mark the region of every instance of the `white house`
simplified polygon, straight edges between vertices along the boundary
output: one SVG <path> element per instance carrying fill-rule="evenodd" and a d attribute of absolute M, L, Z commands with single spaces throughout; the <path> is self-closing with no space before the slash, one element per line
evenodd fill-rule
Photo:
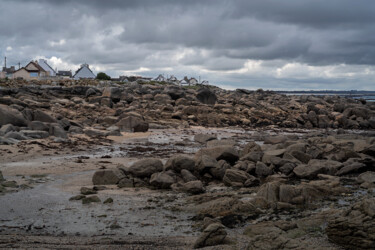
<path fill-rule="evenodd" d="M 88 64 L 82 64 L 80 68 L 80 69 L 77 70 L 73 77 L 75 80 L 84 79 L 92 79 L 96 78 L 95 74 L 91 71 Z"/>
<path fill-rule="evenodd" d="M 56 74 L 55 69 L 54 71 L 50 65 L 48 65 L 47 60 L 41 59 L 38 60 L 38 65 L 43 68 L 46 72 L 49 72 L 49 76 L 56 76 Z"/>

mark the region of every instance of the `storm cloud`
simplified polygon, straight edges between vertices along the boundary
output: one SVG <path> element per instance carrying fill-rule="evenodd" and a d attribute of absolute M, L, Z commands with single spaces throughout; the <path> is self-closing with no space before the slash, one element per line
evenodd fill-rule
<path fill-rule="evenodd" d="M 61 1 L 55 0 L 1 0 L 0 5 L 0 55 L 8 57 L 8 65 L 20 62 L 24 66 L 29 60 L 42 57 L 48 59 L 51 65 L 61 70 L 71 69 L 75 70 L 84 62 L 89 63 L 95 71 L 105 71 L 114 77 L 125 74 L 138 74 L 155 77 L 159 74 L 173 74 L 180 78 L 186 75 L 196 77 L 200 76 L 214 84 L 228 88 L 301 89 L 375 89 L 375 2 L 371 0 L 354 1 L 350 0 L 289 0 L 285 1 L 269 0 L 208 1 L 148 0 L 133 1 L 113 0 L 108 1 L 94 0 Z"/>

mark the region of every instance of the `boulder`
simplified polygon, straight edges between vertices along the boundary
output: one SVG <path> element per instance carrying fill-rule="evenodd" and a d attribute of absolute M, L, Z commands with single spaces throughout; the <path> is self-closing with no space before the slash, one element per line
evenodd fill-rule
<path fill-rule="evenodd" d="M 368 188 L 374 188 L 375 186 L 375 172 L 369 171 L 368 171 L 361 174 L 357 177 L 357 182 L 361 184 L 361 187 Z"/>
<path fill-rule="evenodd" d="M 8 124 L 1 126 L 0 133 L 0 135 L 4 135 L 8 133 L 9 132 L 17 131 L 16 127 L 11 124 Z"/>
<path fill-rule="evenodd" d="M 208 226 L 199 237 L 196 241 L 194 245 L 194 248 L 199 248 L 218 245 L 223 243 L 227 235 L 225 228 L 222 224 L 218 223 L 213 223 Z"/>
<path fill-rule="evenodd" d="M 115 103 L 119 102 L 121 98 L 122 94 L 122 92 L 120 88 L 114 87 L 106 87 L 103 91 L 102 95 L 103 97 L 107 97 L 109 98 Z"/>
<path fill-rule="evenodd" d="M 195 169 L 196 169 L 198 173 L 203 174 L 208 172 L 213 168 L 217 168 L 218 164 L 217 160 L 214 158 L 210 156 L 206 155 L 202 155 L 195 163 Z"/>
<path fill-rule="evenodd" d="M 158 172 L 160 173 L 155 173 L 151 175 L 150 182 L 151 185 L 158 188 L 163 189 L 169 189 L 172 184 L 176 182 L 176 179 L 174 175 L 173 177 L 173 173 L 165 172 Z"/>
<path fill-rule="evenodd" d="M 6 125 L 7 124 L 11 124 L 15 126 L 27 126 L 27 122 L 25 118 L 23 117 L 22 113 L 15 109 L 9 107 L 5 105 L 0 104 L 0 126 Z"/>
<path fill-rule="evenodd" d="M 170 169 L 176 172 L 176 173 L 180 173 L 181 171 L 181 170 L 185 169 L 190 171 L 194 171 L 195 163 L 195 162 L 192 158 L 182 155 L 177 155 L 170 158 L 169 158 L 165 165 L 165 170 L 170 170 Z"/>
<path fill-rule="evenodd" d="M 273 181 L 275 182 L 269 182 L 262 185 L 259 189 L 257 193 L 257 197 L 259 197 L 263 198 L 267 201 L 271 203 L 275 203 L 279 201 L 279 192 L 281 183 L 277 181 Z"/>
<path fill-rule="evenodd" d="M 8 132 L 4 137 L 4 138 L 8 139 L 23 140 L 27 140 L 31 138 L 26 137 L 26 136 L 19 132 Z"/>
<path fill-rule="evenodd" d="M 122 132 L 144 132 L 148 131 L 149 127 L 149 125 L 148 123 L 144 121 L 144 119 L 134 116 L 129 116 L 127 117 L 122 119 L 116 124 Z"/>
<path fill-rule="evenodd" d="M 223 146 L 219 147 L 207 148 L 199 150 L 195 155 L 195 157 L 196 163 L 203 155 L 207 155 L 218 160 L 224 160 L 231 164 L 232 165 L 239 159 L 239 155 L 237 150 L 233 147 Z"/>
<path fill-rule="evenodd" d="M 217 99 L 216 94 L 210 90 L 206 88 L 203 88 L 199 90 L 198 89 L 196 97 L 201 103 L 210 105 L 214 105 L 216 103 Z"/>
<path fill-rule="evenodd" d="M 159 159 L 153 158 L 148 158 L 150 159 L 146 159 L 140 160 L 136 162 L 131 166 L 129 168 L 127 171 L 131 174 L 136 177 L 151 177 L 152 174 L 163 171 L 163 164 Z"/>
<path fill-rule="evenodd" d="M 251 176 L 247 173 L 244 171 L 236 169 L 227 169 L 223 178 L 223 182 L 228 186 L 243 186 L 247 180 L 251 178 Z"/>
<path fill-rule="evenodd" d="M 94 185 L 113 185 L 118 184 L 121 179 L 125 178 L 125 176 L 123 172 L 121 170 L 117 169 L 107 169 L 103 170 L 99 170 L 95 172 L 92 178 L 92 181 Z"/>
<path fill-rule="evenodd" d="M 186 182 L 196 181 L 197 179 L 191 172 L 185 169 L 182 169 L 181 172 L 181 176 L 185 183 Z"/>
<path fill-rule="evenodd" d="M 341 176 L 346 174 L 355 173 L 362 171 L 362 170 L 367 166 L 363 163 L 357 161 L 359 160 L 352 158 L 343 163 L 343 167 L 338 170 L 336 174 L 337 176 Z"/>
<path fill-rule="evenodd" d="M 49 133 L 45 131 L 31 130 L 22 130 L 19 132 L 26 136 L 34 139 L 43 139 L 49 137 Z"/>
<path fill-rule="evenodd" d="M 37 121 L 49 123 L 57 123 L 57 120 L 50 115 L 40 110 L 34 110 L 33 113 L 33 121 Z"/>
<path fill-rule="evenodd" d="M 182 187 L 182 190 L 186 192 L 191 194 L 195 194 L 204 193 L 204 187 L 202 182 L 198 180 L 194 181 L 192 181 L 184 183 Z"/>
<path fill-rule="evenodd" d="M 251 152 L 257 151 L 261 151 L 261 147 L 256 142 L 252 141 L 248 143 L 247 143 L 243 149 L 241 153 L 241 155 L 245 155 Z"/>
<path fill-rule="evenodd" d="M 217 138 L 216 135 L 206 134 L 196 134 L 194 137 L 194 141 L 204 144 L 203 143 L 209 142 L 207 141 L 213 140 Z"/>
<path fill-rule="evenodd" d="M 282 135 L 278 135 L 276 136 L 268 136 L 264 138 L 264 144 L 277 144 L 286 142 L 288 138 L 286 136 Z"/>
<path fill-rule="evenodd" d="M 334 175 L 337 171 L 342 165 L 340 162 L 329 160 L 317 160 L 315 159 L 310 161 L 307 165 L 302 164 L 294 168 L 293 171 L 299 178 L 311 179 L 315 178 L 318 174 L 325 174 Z"/>
<path fill-rule="evenodd" d="M 339 245 L 346 249 L 375 249 L 375 232 L 374 228 L 375 212 L 375 198 L 370 198 L 368 199 L 364 199 L 358 202 L 350 207 L 334 218 L 329 220 L 326 230 L 329 240 Z"/>
<path fill-rule="evenodd" d="M 207 141 L 207 146 L 208 148 L 222 146 L 234 146 L 236 145 L 236 141 L 229 139 L 224 139 L 220 140 L 213 140 Z"/>
<path fill-rule="evenodd" d="M 45 123 L 43 122 L 37 121 L 33 121 L 29 123 L 29 127 L 33 130 L 40 131 L 45 131 L 49 132 L 50 127 Z"/>
<path fill-rule="evenodd" d="M 272 175 L 273 172 L 272 169 L 262 162 L 257 162 L 256 167 L 256 168 L 255 172 L 257 176 L 262 178 L 266 177 L 270 175 Z"/>

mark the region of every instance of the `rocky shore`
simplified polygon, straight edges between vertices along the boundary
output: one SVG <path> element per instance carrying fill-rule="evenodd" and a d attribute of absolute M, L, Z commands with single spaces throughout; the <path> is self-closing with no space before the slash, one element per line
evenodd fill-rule
<path fill-rule="evenodd" d="M 107 235 L 150 248 L 200 248 L 218 246 L 227 249 L 375 249 L 375 103 L 333 96 L 288 96 L 261 90 L 254 91 L 242 90 L 228 91 L 215 87 L 191 88 L 140 82 L 121 84 L 107 82 L 85 81 L 40 82 L 30 85 L 15 81 L 1 84 L 0 94 L 0 200 L 10 208 L 0 212 L 6 215 L 0 218 L 0 247 L 27 247 L 29 243 L 12 241 L 11 234 L 33 237 L 46 237 L 38 247 L 50 247 L 50 242 L 70 240 L 74 242 L 73 236 L 87 237 L 87 248 L 95 235 Z M 53 225 L 56 208 L 42 214 L 44 224 L 36 226 L 31 217 L 21 221 L 8 221 L 5 217 L 12 215 L 11 197 L 37 189 L 43 183 L 63 183 L 55 189 L 64 190 L 57 202 L 63 203 L 59 209 L 70 216 L 69 210 L 79 209 L 83 213 L 91 214 L 93 218 L 84 222 L 98 226 L 96 234 L 77 228 L 68 223 L 61 235 L 62 222 Z M 151 227 L 150 232 L 160 230 L 161 240 L 142 233 L 137 221 L 143 221 L 142 227 Z M 137 219 L 128 229 L 125 218 L 130 214 Z M 60 160 L 37 160 L 49 156 L 67 157 Z M 103 247 L 115 247 L 114 240 L 103 243 Z M 156 214 L 162 216 L 165 220 L 149 219 Z M 173 221 L 176 226 L 172 230 L 167 225 Z M 167 231 L 179 239 L 175 243 Z M 24 163 L 35 159 L 37 163 L 28 165 Z M 101 152 L 100 156 L 93 157 L 93 152 Z M 135 240 L 135 236 L 146 237 L 139 241 Z M 81 180 L 71 174 L 85 176 Z"/>

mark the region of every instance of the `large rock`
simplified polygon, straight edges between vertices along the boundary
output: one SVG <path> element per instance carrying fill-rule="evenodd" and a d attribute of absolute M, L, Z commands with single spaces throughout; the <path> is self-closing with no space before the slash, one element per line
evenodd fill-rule
<path fill-rule="evenodd" d="M 198 89 L 196 97 L 200 102 L 205 104 L 214 105 L 216 103 L 217 99 L 216 94 L 210 90 L 206 88 L 204 88 L 199 90 Z"/>
<path fill-rule="evenodd" d="M 344 211 L 337 217 L 328 221 L 328 225 L 326 230 L 329 240 L 347 249 L 375 249 L 375 229 L 374 225 L 375 215 L 375 198 L 368 199 L 364 199 L 358 202 L 348 209 Z"/>
<path fill-rule="evenodd" d="M 180 173 L 181 171 L 181 170 L 185 169 L 190 171 L 194 171 L 195 163 L 195 162 L 192 158 L 182 155 L 177 155 L 168 159 L 168 160 L 165 165 L 165 170 L 170 170 L 170 169 L 176 172 L 176 173 Z"/>
<path fill-rule="evenodd" d="M 255 172 L 258 177 L 262 177 L 262 178 L 266 177 L 270 175 L 272 175 L 273 172 L 272 169 L 262 162 L 257 162 L 256 167 L 256 168 Z"/>
<path fill-rule="evenodd" d="M 299 178 L 311 179 L 315 178 L 318 174 L 325 174 L 334 175 L 337 171 L 342 165 L 340 162 L 328 160 L 312 160 L 306 165 L 300 165 L 294 168 L 293 171 Z"/>
<path fill-rule="evenodd" d="M 250 180 L 254 180 L 255 178 L 244 171 L 236 169 L 227 169 L 223 178 L 224 185 L 225 184 L 229 186 L 244 186 L 247 180 L 252 179 Z"/>
<path fill-rule="evenodd" d="M 165 172 L 158 172 L 160 173 L 155 173 L 151 175 L 150 182 L 151 185 L 158 188 L 165 189 L 169 189 L 172 184 L 176 182 L 176 179 L 173 173 Z"/>
<path fill-rule="evenodd" d="M 22 140 L 26 140 L 30 139 L 30 138 L 26 136 L 19 132 L 11 132 L 13 131 L 9 132 L 4 136 L 4 138 L 9 139 Z"/>
<path fill-rule="evenodd" d="M 200 248 L 208 246 L 213 246 L 218 245 L 223 243 L 227 235 L 225 228 L 222 224 L 218 223 L 215 223 L 211 224 L 205 229 L 201 235 L 196 241 L 194 245 L 194 248 Z"/>
<path fill-rule="evenodd" d="M 163 171 L 163 164 L 159 159 L 153 158 L 148 158 L 150 159 L 146 159 L 140 160 L 134 163 L 127 171 L 134 176 L 139 177 L 150 177 L 152 174 Z"/>
<path fill-rule="evenodd" d="M 38 110 L 34 110 L 33 113 L 33 120 L 36 121 L 44 122 L 49 123 L 57 123 L 57 120 L 50 115 L 44 112 L 45 111 Z"/>
<path fill-rule="evenodd" d="M 9 107 L 5 105 L 0 104 L 0 126 L 6 125 L 7 124 L 11 124 L 15 126 L 27 126 L 27 122 L 25 118 L 23 117 L 22 113 L 15 109 Z"/>
<path fill-rule="evenodd" d="M 216 135 L 206 134 L 196 134 L 194 137 L 194 141 L 201 143 L 206 143 L 208 141 L 213 140 L 217 138 Z"/>
<path fill-rule="evenodd" d="M 99 170 L 95 172 L 92 178 L 92 181 L 94 185 L 113 185 L 118 184 L 121 179 L 126 177 L 122 171 L 118 169 L 107 169 L 103 170 Z"/>
<path fill-rule="evenodd" d="M 357 181 L 361 184 L 361 187 L 370 188 L 374 188 L 375 186 L 375 172 L 369 171 L 368 171 L 361 174 L 357 177 Z"/>
<path fill-rule="evenodd" d="M 121 98 L 122 94 L 122 92 L 120 88 L 114 87 L 106 87 L 103 92 L 102 95 L 104 97 L 108 97 L 115 103 L 119 102 Z"/>
<path fill-rule="evenodd" d="M 120 131 L 125 132 L 144 132 L 148 131 L 150 125 L 141 118 L 136 116 L 129 116 L 122 119 L 116 124 L 120 129 Z"/>
<path fill-rule="evenodd" d="M 49 133 L 45 131 L 31 130 L 22 130 L 19 132 L 26 136 L 34 139 L 43 139 L 49 137 Z"/>
<path fill-rule="evenodd" d="M 237 150 L 233 147 L 222 146 L 222 147 L 205 148 L 200 150 L 195 154 L 195 158 L 196 162 L 204 155 L 207 155 L 218 160 L 224 160 L 228 162 L 232 165 L 239 159 L 239 155 Z"/>
<path fill-rule="evenodd" d="M 184 183 L 182 187 L 182 190 L 188 193 L 192 194 L 196 194 L 203 193 L 205 190 L 202 182 L 198 180 L 194 181 L 192 181 Z"/>
<path fill-rule="evenodd" d="M 195 169 L 196 169 L 198 173 L 203 174 L 209 172 L 209 170 L 213 168 L 217 168 L 218 164 L 217 160 L 214 158 L 210 156 L 206 155 L 201 155 L 203 156 L 199 157 L 195 163 Z"/>

